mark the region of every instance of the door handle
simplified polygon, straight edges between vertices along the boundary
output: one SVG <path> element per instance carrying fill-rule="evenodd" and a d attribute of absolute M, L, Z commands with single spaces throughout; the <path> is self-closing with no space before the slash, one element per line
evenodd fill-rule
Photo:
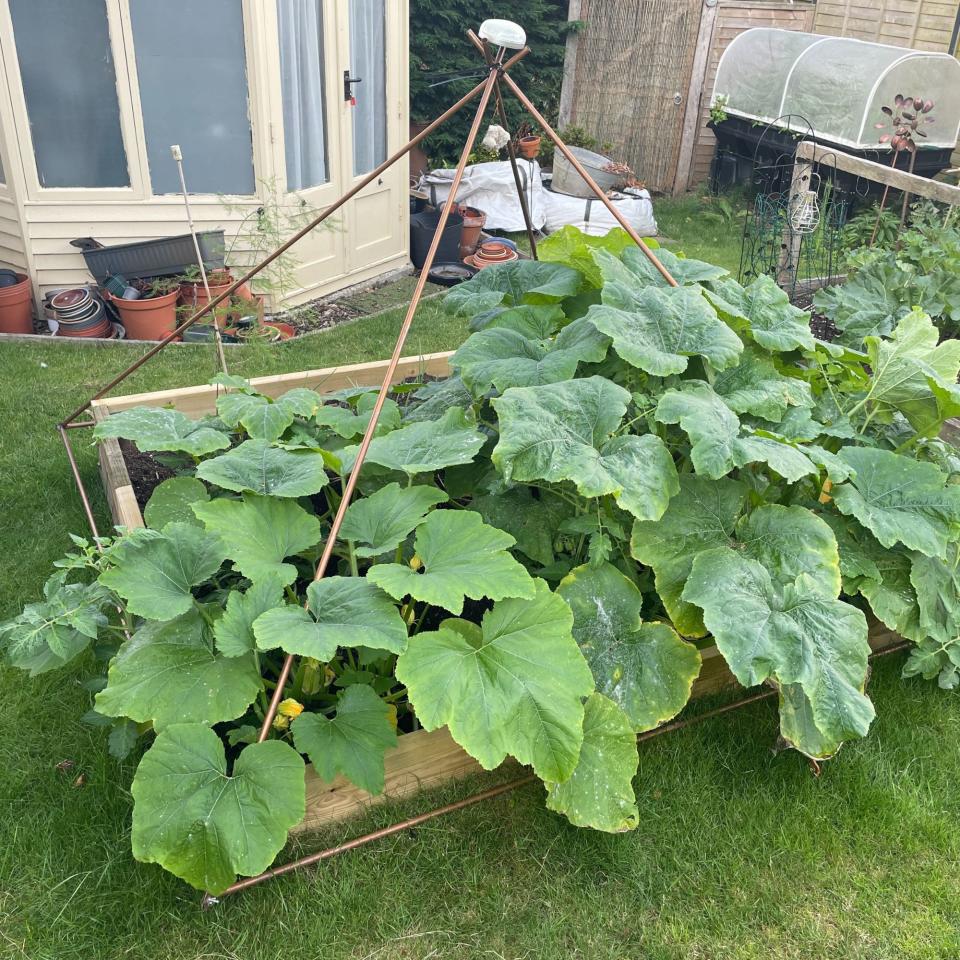
<path fill-rule="evenodd" d="M 351 77 L 350 70 L 345 70 L 343 75 L 344 95 L 344 101 L 350 103 L 355 103 L 355 98 L 353 92 L 353 85 L 362 82 L 362 78 L 357 78 Z"/>

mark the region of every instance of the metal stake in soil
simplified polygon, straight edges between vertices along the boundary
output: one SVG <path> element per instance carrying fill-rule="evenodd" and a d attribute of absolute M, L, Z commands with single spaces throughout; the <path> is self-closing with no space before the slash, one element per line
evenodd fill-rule
<path fill-rule="evenodd" d="M 212 298 L 206 269 L 193 219 L 185 178 L 182 152 L 179 145 L 171 145 L 171 153 L 177 165 L 189 228 L 193 242 L 198 264 L 208 303 Z M 224 374 L 230 373 L 227 366 L 219 325 L 214 316 L 214 334 L 218 358 L 221 369 Z"/>

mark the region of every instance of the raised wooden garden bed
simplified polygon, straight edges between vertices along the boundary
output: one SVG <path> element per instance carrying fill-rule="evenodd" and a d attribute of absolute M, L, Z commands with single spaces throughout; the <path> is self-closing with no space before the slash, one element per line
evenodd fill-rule
<path fill-rule="evenodd" d="M 305 831 L 355 815 L 371 804 L 400 799 L 449 781 L 482 772 L 481 766 L 455 743 L 445 728 L 433 732 L 419 731 L 402 736 L 396 749 L 385 756 L 386 788 L 382 795 L 373 797 L 340 776 L 330 783 L 320 780 L 308 765 L 305 818 L 295 831 Z M 381 361 L 252 379 L 251 383 L 263 394 L 276 397 L 295 387 L 306 387 L 324 394 L 352 386 L 378 386 L 389 363 Z M 168 406 L 194 418 L 216 412 L 217 387 L 197 386 L 97 400 L 92 402 L 92 415 L 97 422 L 115 413 L 141 406 Z M 119 440 L 108 439 L 99 443 L 100 472 L 115 525 L 131 529 L 145 526 Z M 692 699 L 716 694 L 739 686 L 716 647 L 702 649 L 702 669 L 692 689 Z M 396 372 L 395 383 L 419 376 L 443 377 L 450 373 L 448 352 L 401 359 Z M 878 622 L 872 625 L 868 639 L 875 652 L 898 642 L 901 638 Z"/>

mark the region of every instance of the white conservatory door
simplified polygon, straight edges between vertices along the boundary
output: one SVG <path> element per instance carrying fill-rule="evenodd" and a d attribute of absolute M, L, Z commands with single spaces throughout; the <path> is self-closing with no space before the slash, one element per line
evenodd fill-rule
<path fill-rule="evenodd" d="M 281 168 L 285 170 L 286 189 L 317 209 L 335 201 L 406 141 L 407 49 L 406 4 L 390 0 L 276 0 L 283 119 Z M 296 246 L 298 291 L 288 300 L 303 301 L 324 293 L 337 277 L 356 277 L 355 283 L 400 264 L 406 260 L 408 222 L 407 181 L 408 163 L 401 161 L 347 204 L 328 223 Z"/>

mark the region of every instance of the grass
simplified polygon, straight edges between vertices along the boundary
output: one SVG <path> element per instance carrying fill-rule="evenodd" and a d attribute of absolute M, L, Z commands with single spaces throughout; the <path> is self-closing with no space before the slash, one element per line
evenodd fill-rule
<path fill-rule="evenodd" d="M 726 268 L 736 277 L 739 270 L 743 223 L 738 214 L 747 207 L 746 202 L 740 195 L 728 195 L 727 199 L 734 216 L 725 216 L 715 197 L 690 193 L 677 198 L 654 200 L 654 210 L 662 243 L 674 252 L 683 251 L 688 257 L 704 260 Z"/>
<path fill-rule="evenodd" d="M 226 900 L 210 913 L 200 913 L 196 894 L 155 866 L 137 864 L 130 855 L 130 784 L 135 764 L 111 761 L 101 732 L 79 723 L 91 700 L 81 684 L 85 669 L 31 680 L 0 669 L 3 709 L 0 731 L 0 957 L 36 960 L 330 960 L 334 958 L 592 960 L 934 960 L 960 957 L 960 750 L 960 699 L 923 682 L 899 680 L 900 655 L 879 662 L 870 687 L 879 715 L 869 739 L 848 745 L 816 780 L 797 754 L 772 755 L 776 710 L 769 701 L 643 745 L 637 782 L 642 825 L 630 835 L 609 836 L 579 831 L 544 809 L 540 787 L 531 786 Z M 53 424 L 135 356 L 138 349 L 5 344 L 0 349 L 0 544 L 0 617 L 37 595 L 53 560 L 65 552 L 68 532 L 86 528 Z M 235 371 L 253 375 L 385 356 L 401 316 L 395 311 L 282 347 L 230 351 Z M 211 349 L 169 348 L 124 385 L 126 393 L 205 381 L 214 368 Z M 473 782 L 383 809 L 284 851 L 283 860 L 468 794 Z M 424 305 L 414 327 L 411 352 L 452 348 L 466 333 L 433 302 Z M 74 439 L 90 491 L 99 491 L 94 453 L 82 431 Z M 96 492 L 97 515 L 108 524 L 102 497 Z M 76 764 L 66 775 L 56 768 L 66 758 Z"/>

